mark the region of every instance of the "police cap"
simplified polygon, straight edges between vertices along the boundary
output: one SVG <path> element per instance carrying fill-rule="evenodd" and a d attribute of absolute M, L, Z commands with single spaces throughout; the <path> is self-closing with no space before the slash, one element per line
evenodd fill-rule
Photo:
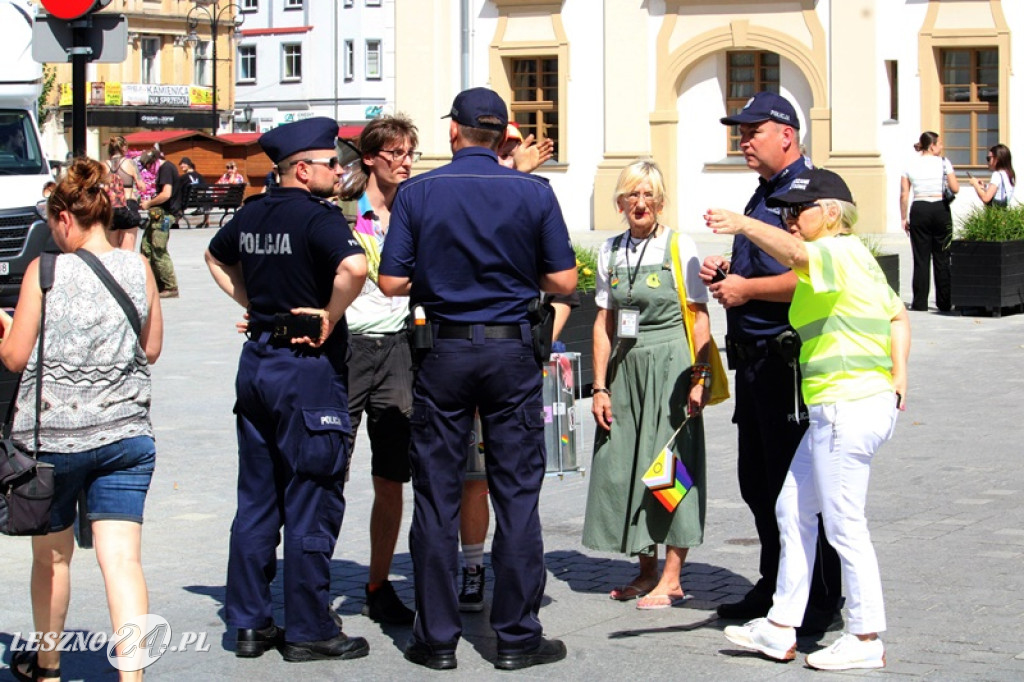
<path fill-rule="evenodd" d="M 335 149 L 340 128 L 335 120 L 325 117 L 314 117 L 277 127 L 263 134 L 258 141 L 260 145 L 274 164 L 278 164 L 290 156 L 304 151 L 316 149 Z"/>
<path fill-rule="evenodd" d="M 454 99 L 450 112 L 441 118 L 450 117 L 458 123 L 468 127 L 485 129 L 505 132 L 508 121 L 507 106 L 498 94 L 488 88 L 478 87 L 460 92 Z M 479 120 L 485 117 L 493 117 L 498 122 L 487 122 Z"/>

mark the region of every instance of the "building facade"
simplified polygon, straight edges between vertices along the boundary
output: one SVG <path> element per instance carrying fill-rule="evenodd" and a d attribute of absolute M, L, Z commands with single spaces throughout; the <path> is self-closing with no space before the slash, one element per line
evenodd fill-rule
<path fill-rule="evenodd" d="M 232 132 L 235 24 L 239 20 L 234 3 L 225 1 L 142 0 L 114 0 L 102 13 L 123 14 L 127 22 L 126 59 L 120 63 L 89 63 L 87 67 L 87 153 L 99 157 L 105 141 L 111 134 L 125 134 L 148 129 L 196 129 L 208 132 Z M 56 70 L 56 89 L 51 95 L 49 112 L 41 123 L 51 139 L 59 137 L 60 143 L 52 142 L 50 154 L 60 144 L 69 147 L 71 138 L 72 72 L 70 63 L 49 65 Z M 216 99 L 212 93 L 215 80 L 217 85 Z M 216 51 L 214 47 L 214 22 L 216 26 Z M 214 98 L 217 112 L 214 116 Z"/>
<path fill-rule="evenodd" d="M 1011 121 L 1022 119 L 1015 106 L 1024 106 L 1019 78 L 1022 32 L 1024 3 L 993 0 L 634 0 L 396 0 L 396 105 L 419 123 L 424 158 L 417 170 L 443 163 L 449 155 L 446 122 L 436 120 L 448 110 L 453 95 L 466 86 L 488 85 L 504 96 L 523 130 L 556 139 L 556 158 L 542 169 L 556 190 L 571 229 L 613 229 L 622 224 L 610 200 L 619 171 L 635 157 L 653 157 L 664 171 L 670 187 L 664 222 L 685 231 L 703 230 L 702 212 L 711 205 L 741 209 L 758 182 L 739 154 L 737 132 L 718 122 L 761 88 L 788 96 L 799 112 L 801 141 L 813 163 L 839 172 L 850 184 L 861 210 L 860 229 L 871 232 L 899 231 L 899 176 L 922 130 L 934 130 L 942 136 L 948 156 L 959 172 L 985 170 L 985 149 L 999 141 L 1013 148 Z M 976 202 L 969 187 L 954 206 L 959 213 Z"/>
<path fill-rule="evenodd" d="M 343 125 L 360 125 L 383 112 L 392 110 L 395 78 L 394 0 L 238 0 L 244 21 L 236 47 L 237 75 L 235 84 L 237 101 L 235 116 L 239 130 L 262 132 L 282 124 L 314 116 L 330 116 Z"/>

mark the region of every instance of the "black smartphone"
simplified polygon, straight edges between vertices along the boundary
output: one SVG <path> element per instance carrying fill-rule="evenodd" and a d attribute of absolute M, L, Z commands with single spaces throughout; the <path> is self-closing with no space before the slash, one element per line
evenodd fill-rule
<path fill-rule="evenodd" d="M 902 399 L 902 395 L 898 393 L 896 393 L 896 407 L 898 410 L 901 406 Z"/>
<path fill-rule="evenodd" d="M 723 280 L 727 277 L 727 273 L 723 270 L 721 266 L 716 266 L 715 271 L 715 275 L 711 278 L 711 283 L 719 282 Z"/>
<path fill-rule="evenodd" d="M 315 341 L 320 339 L 322 327 L 320 314 L 301 314 L 297 315 L 287 314 L 277 314 L 275 318 L 275 336 L 290 338 L 307 337 Z"/>

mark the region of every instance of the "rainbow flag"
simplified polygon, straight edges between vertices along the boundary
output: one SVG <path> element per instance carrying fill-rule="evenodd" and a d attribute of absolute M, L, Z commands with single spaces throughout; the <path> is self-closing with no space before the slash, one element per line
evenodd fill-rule
<path fill-rule="evenodd" d="M 654 497 L 659 500 L 666 509 L 670 512 L 674 511 L 691 488 L 693 483 L 685 466 L 682 461 L 676 458 L 674 470 L 674 482 L 669 486 L 651 490 Z"/>

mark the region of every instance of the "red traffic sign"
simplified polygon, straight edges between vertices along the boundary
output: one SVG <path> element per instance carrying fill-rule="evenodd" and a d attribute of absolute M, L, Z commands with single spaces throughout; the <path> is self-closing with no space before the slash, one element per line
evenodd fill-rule
<path fill-rule="evenodd" d="M 96 0 L 41 0 L 43 5 L 47 12 L 57 18 L 64 20 L 71 20 L 79 18 L 91 12 L 97 3 Z"/>

